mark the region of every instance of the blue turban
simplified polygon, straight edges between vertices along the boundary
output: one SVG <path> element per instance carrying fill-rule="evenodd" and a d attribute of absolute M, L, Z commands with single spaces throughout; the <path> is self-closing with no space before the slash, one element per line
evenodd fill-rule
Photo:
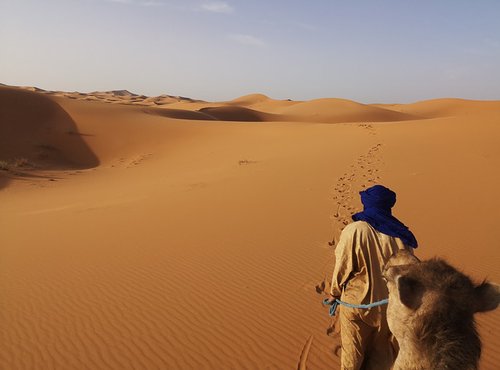
<path fill-rule="evenodd" d="M 378 231 L 387 235 L 400 238 L 405 245 L 415 248 L 418 246 L 417 240 L 409 228 L 392 215 L 391 208 L 396 204 L 396 194 L 389 189 L 381 185 L 376 185 L 360 192 L 361 200 L 364 207 L 363 211 L 355 214 L 351 217 L 355 221 L 365 221 Z"/>

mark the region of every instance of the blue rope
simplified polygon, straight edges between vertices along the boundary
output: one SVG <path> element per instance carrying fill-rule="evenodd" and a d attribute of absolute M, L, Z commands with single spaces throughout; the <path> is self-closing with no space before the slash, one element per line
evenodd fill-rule
<path fill-rule="evenodd" d="M 330 305 L 329 314 L 330 316 L 334 316 L 336 312 L 337 308 L 339 304 L 347 307 L 354 308 L 363 309 L 367 309 L 387 304 L 388 303 L 388 299 L 384 299 L 379 301 L 368 304 L 353 304 L 341 301 L 342 300 L 336 299 L 333 301 L 328 301 L 330 300 L 326 297 L 323 301 L 324 306 L 325 305 Z"/>

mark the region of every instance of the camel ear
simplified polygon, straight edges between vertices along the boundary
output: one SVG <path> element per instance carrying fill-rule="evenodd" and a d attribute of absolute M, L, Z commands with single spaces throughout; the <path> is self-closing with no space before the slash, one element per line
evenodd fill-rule
<path fill-rule="evenodd" d="M 399 295 L 400 300 L 404 305 L 413 310 L 418 309 L 422 303 L 422 299 L 425 288 L 421 282 L 413 278 L 406 276 L 399 276 L 397 279 L 397 284 Z"/>
<path fill-rule="evenodd" d="M 497 308 L 500 303 L 500 286 L 496 284 L 484 282 L 478 286 L 474 288 L 474 299 L 473 306 L 474 312 L 483 312 L 493 310 Z"/>
<path fill-rule="evenodd" d="M 398 258 L 400 263 L 398 264 L 406 264 L 410 265 L 419 263 L 421 262 L 413 253 L 408 250 L 400 250 L 395 254 Z"/>

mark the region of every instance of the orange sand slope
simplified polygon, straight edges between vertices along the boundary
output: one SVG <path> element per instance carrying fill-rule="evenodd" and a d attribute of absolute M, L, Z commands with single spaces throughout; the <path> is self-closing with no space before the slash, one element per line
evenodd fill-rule
<path fill-rule="evenodd" d="M 415 231 L 421 246 L 416 252 L 422 258 L 441 255 L 478 281 L 486 277 L 500 283 L 497 213 L 500 201 L 495 195 L 500 183 L 500 103 L 443 99 L 404 105 L 366 105 L 339 99 L 324 99 L 307 102 L 277 101 L 262 95 L 251 95 L 227 102 L 213 103 L 166 95 L 150 98 L 123 91 L 83 94 L 0 87 L 0 273 L 1 319 L 0 369 L 193 369 L 323 369 L 338 368 L 337 337 L 324 334 L 330 320 L 314 287 L 331 274 L 333 251 L 327 242 L 338 236 L 349 215 L 360 207 L 357 191 L 378 182 L 397 190 L 399 200 L 394 212 Z M 482 370 L 496 369 L 500 359 L 500 310 L 477 317 L 483 341 Z"/>

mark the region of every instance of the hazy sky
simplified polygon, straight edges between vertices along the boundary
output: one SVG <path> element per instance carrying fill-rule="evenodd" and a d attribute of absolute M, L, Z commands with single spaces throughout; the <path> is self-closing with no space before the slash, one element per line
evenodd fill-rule
<path fill-rule="evenodd" d="M 224 100 L 258 91 L 278 99 L 310 99 L 324 97 L 340 97 L 368 103 L 379 102 L 408 102 L 437 97 L 458 97 L 478 99 L 500 99 L 500 0 L 239 0 L 215 1 L 193 0 L 0 0 L 0 82 L 13 85 L 27 85 L 56 90 L 83 91 L 125 89 L 147 95 L 171 94 L 210 100 Z"/>

